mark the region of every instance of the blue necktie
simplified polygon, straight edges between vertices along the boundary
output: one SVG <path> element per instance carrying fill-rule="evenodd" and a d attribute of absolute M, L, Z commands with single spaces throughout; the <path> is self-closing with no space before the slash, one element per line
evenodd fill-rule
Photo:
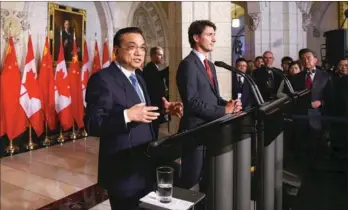
<path fill-rule="evenodd" d="M 129 77 L 131 81 L 132 85 L 136 91 L 142 103 L 146 103 L 144 98 L 141 92 L 140 88 L 138 84 L 138 81 L 135 74 L 131 74 L 131 76 Z"/>

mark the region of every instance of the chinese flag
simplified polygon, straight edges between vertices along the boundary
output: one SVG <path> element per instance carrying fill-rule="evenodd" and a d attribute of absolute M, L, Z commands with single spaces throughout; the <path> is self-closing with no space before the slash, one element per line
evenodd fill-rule
<path fill-rule="evenodd" d="M 43 117 L 41 101 L 41 93 L 39 85 L 37 78 L 37 73 L 35 60 L 31 37 L 31 35 L 29 35 L 28 45 L 28 49 L 26 58 L 26 62 L 23 73 L 22 78 L 22 82 L 20 92 L 20 103 L 26 115 L 29 120 L 31 125 L 38 136 L 40 136 L 43 132 L 44 121 Z"/>
<path fill-rule="evenodd" d="M 60 47 L 59 52 L 56 69 L 55 76 L 55 108 L 59 118 L 61 126 L 63 130 L 67 130 L 72 127 L 73 122 L 71 114 L 71 96 L 70 83 L 64 57 L 64 53 L 62 41 L 62 36 L 60 39 Z"/>
<path fill-rule="evenodd" d="M 99 53 L 97 40 L 95 40 L 95 44 L 94 55 L 93 61 L 92 74 L 94 74 L 96 72 L 100 71 L 101 67 L 100 62 L 100 58 Z"/>
<path fill-rule="evenodd" d="M 90 70 L 89 69 L 89 59 L 87 45 L 86 41 L 84 41 L 84 54 L 82 62 L 83 62 L 82 66 L 81 75 L 81 79 L 82 95 L 84 107 L 86 107 L 85 97 L 87 84 L 89 77 Z"/>
<path fill-rule="evenodd" d="M 21 78 L 17 61 L 16 54 L 12 37 L 10 37 L 8 46 L 5 57 L 4 66 L 1 76 L 0 88 L 1 104 L 1 112 L 2 130 L 6 127 L 5 132 L 1 130 L 1 133 L 6 133 L 9 139 L 12 140 L 24 132 L 25 132 L 27 124 L 27 120 L 24 111 L 19 103 L 21 83 Z"/>
<path fill-rule="evenodd" d="M 2 104 L 1 101 L 3 101 L 2 96 L 0 91 L 0 136 L 0 137 L 5 135 L 6 131 L 5 130 L 5 123 L 4 119 L 3 115 L 4 117 L 3 104 L 2 106 L 3 102 Z M 0 88 L 1 86 L 1 71 L 0 73 Z M 0 90 L 1 91 L 1 88 Z"/>
<path fill-rule="evenodd" d="M 50 49 L 48 37 L 46 36 L 45 44 L 44 49 L 41 65 L 39 75 L 39 83 L 41 91 L 41 97 L 44 113 L 45 119 L 50 130 L 54 130 L 56 127 L 56 112 L 55 110 L 54 79 L 52 62 L 52 58 L 50 53 Z"/>
<path fill-rule="evenodd" d="M 72 106 L 71 108 L 72 112 L 72 116 L 78 127 L 79 128 L 83 128 L 84 126 L 83 118 L 84 112 L 84 108 L 82 98 L 82 90 L 80 78 L 80 70 L 77 52 L 76 39 L 75 35 L 74 37 L 73 48 L 73 53 L 72 60 L 69 71 L 69 75 L 71 91 Z"/>
<path fill-rule="evenodd" d="M 102 64 L 102 68 L 105 68 L 109 66 L 110 64 L 110 59 L 108 46 L 107 41 L 107 39 L 106 39 L 103 45 L 103 57 Z"/>

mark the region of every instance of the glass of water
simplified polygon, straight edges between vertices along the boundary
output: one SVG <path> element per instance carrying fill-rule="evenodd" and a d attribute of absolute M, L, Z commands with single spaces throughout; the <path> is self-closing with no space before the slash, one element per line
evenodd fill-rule
<path fill-rule="evenodd" d="M 173 186 L 173 168 L 165 166 L 157 168 L 156 172 L 157 176 L 157 194 L 160 202 L 164 203 L 168 203 L 171 202 L 172 198 Z"/>

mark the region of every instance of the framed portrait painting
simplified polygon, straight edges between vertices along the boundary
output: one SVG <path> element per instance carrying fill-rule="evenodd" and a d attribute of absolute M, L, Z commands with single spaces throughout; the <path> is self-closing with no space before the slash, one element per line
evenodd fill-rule
<path fill-rule="evenodd" d="M 337 2 L 338 4 L 338 10 L 339 22 L 339 26 L 337 27 L 341 27 L 342 25 L 342 28 L 347 29 L 348 29 L 348 20 L 345 21 L 345 10 L 347 10 L 348 8 L 348 2 L 341 1 L 343 2 Z"/>
<path fill-rule="evenodd" d="M 62 40 L 64 52 L 64 58 L 68 64 L 72 61 L 72 54 L 74 35 L 75 33 L 77 46 L 78 56 L 78 60 L 82 62 L 83 50 L 83 45 L 86 32 L 86 10 L 80 9 L 48 2 L 48 9 L 49 13 L 48 22 L 48 29 L 49 33 L 51 50 L 51 54 L 55 64 L 58 58 L 60 46 L 60 40 Z"/>

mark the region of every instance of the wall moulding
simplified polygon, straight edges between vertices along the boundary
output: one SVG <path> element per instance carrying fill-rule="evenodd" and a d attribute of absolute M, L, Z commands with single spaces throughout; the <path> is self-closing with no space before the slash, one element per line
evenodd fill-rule
<path fill-rule="evenodd" d="M 7 42 L 10 36 L 10 34 L 13 38 L 14 43 L 18 42 L 20 38 L 20 36 L 22 32 L 27 30 L 30 26 L 28 20 L 28 13 L 26 12 L 14 10 L 1 9 L 1 35 Z"/>

